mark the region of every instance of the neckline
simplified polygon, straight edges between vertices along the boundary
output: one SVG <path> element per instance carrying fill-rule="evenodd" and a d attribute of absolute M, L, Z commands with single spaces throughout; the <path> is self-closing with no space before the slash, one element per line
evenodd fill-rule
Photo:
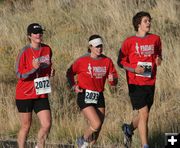
<path fill-rule="evenodd" d="M 102 58 L 102 54 L 99 56 L 95 58 L 91 57 L 91 56 L 90 52 L 89 55 L 90 59 L 97 60 L 98 60 Z"/>
<path fill-rule="evenodd" d="M 148 33 L 143 36 L 139 36 L 136 34 L 134 35 L 138 38 L 145 38 L 149 36 L 149 33 Z"/>
<path fill-rule="evenodd" d="M 40 46 L 36 48 L 32 47 L 31 43 L 30 45 L 29 43 L 30 48 L 34 50 L 40 50 L 41 48 L 41 43 Z"/>

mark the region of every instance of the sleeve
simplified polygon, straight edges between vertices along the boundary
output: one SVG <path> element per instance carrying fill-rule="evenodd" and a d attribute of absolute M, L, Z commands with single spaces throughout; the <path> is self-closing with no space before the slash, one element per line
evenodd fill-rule
<path fill-rule="evenodd" d="M 130 45 L 128 41 L 126 40 L 125 40 L 120 50 L 119 49 L 119 53 L 117 63 L 120 68 L 123 68 L 129 71 L 134 72 L 134 68 L 129 62 L 129 53 Z"/>
<path fill-rule="evenodd" d="M 117 85 L 118 81 L 118 75 L 114 65 L 111 59 L 110 58 L 109 69 L 108 74 L 112 74 L 113 76 L 113 81 L 109 81 L 109 84 L 113 86 Z"/>
<path fill-rule="evenodd" d="M 24 54 L 26 53 L 22 52 L 18 55 L 16 62 L 16 74 L 17 78 L 22 79 L 22 80 L 30 78 L 35 77 L 35 75 L 36 69 L 34 68 L 30 69 L 32 70 L 28 69 L 27 64 L 28 64 L 27 59 L 28 57 Z"/>
<path fill-rule="evenodd" d="M 157 52 L 157 56 L 161 58 L 162 60 L 162 46 L 160 36 L 157 41 L 157 50 L 156 48 Z"/>
<path fill-rule="evenodd" d="M 66 73 L 66 77 L 69 85 L 71 89 L 76 83 L 75 82 L 74 76 L 78 73 L 78 63 L 76 60 L 68 69 Z"/>

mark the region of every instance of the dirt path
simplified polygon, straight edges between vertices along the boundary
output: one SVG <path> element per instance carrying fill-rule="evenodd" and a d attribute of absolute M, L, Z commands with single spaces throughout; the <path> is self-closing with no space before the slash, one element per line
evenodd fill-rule
<path fill-rule="evenodd" d="M 18 148 L 17 143 L 17 141 L 13 139 L 7 140 L 1 140 L 0 138 L 0 148 Z M 60 144 L 46 144 L 46 148 L 76 148 L 78 147 L 72 144 L 62 144 L 58 143 Z M 93 148 L 123 148 L 123 146 L 111 145 L 112 146 L 105 145 L 107 146 L 93 146 Z M 36 143 L 34 142 L 28 141 L 26 144 L 26 148 L 35 148 Z"/>
<path fill-rule="evenodd" d="M 17 143 L 17 141 L 15 140 L 0 140 L 0 148 L 18 148 Z M 75 146 L 74 145 L 62 144 L 47 144 L 47 146 L 45 147 L 50 148 L 75 148 Z M 27 146 L 25 147 L 30 148 L 34 148 L 36 144 L 35 142 L 27 142 Z"/>

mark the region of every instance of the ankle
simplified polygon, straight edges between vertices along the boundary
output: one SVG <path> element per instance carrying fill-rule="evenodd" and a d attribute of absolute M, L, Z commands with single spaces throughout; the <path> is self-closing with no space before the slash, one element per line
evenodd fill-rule
<path fill-rule="evenodd" d="M 88 138 L 84 136 L 80 137 L 86 142 L 88 142 Z"/>
<path fill-rule="evenodd" d="M 133 127 L 133 122 L 130 123 L 130 128 L 132 132 L 135 130 L 134 125 Z"/>

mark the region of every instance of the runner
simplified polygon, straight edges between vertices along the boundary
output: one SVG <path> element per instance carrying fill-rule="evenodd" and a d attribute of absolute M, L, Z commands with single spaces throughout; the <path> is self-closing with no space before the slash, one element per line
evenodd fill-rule
<path fill-rule="evenodd" d="M 154 34 L 149 33 L 151 25 L 151 17 L 149 13 L 141 11 L 136 14 L 133 18 L 133 25 L 136 32 L 136 35 L 128 38 L 124 41 L 121 48 L 119 53 L 118 62 L 117 62 L 120 67 L 125 69 L 127 73 L 127 79 L 129 94 L 131 100 L 132 106 L 134 111 L 137 111 L 137 114 L 133 118 L 131 124 L 123 124 L 122 128 L 125 135 L 125 146 L 130 148 L 133 132 L 137 127 L 138 129 L 142 146 L 142 148 L 149 148 L 148 143 L 148 122 L 149 112 L 153 102 L 155 86 L 157 65 L 158 67 L 161 63 L 162 58 L 161 51 L 161 42 L 160 37 Z"/>
<path fill-rule="evenodd" d="M 54 76 L 54 71 L 51 67 L 52 63 L 51 62 L 52 52 L 49 46 L 42 43 L 43 30 L 40 24 L 34 23 L 27 26 L 27 34 L 30 44 L 27 45 L 22 49 L 17 58 L 16 69 L 16 75 L 18 79 L 16 90 L 16 105 L 19 112 L 21 126 L 18 135 L 18 140 L 17 138 L 19 148 L 25 148 L 25 142 L 31 125 L 32 119 L 32 110 L 36 113 L 39 119 L 41 126 L 39 130 L 38 135 L 37 148 L 45 148 L 45 140 L 50 130 L 51 124 L 51 115 L 49 102 L 47 93 L 51 93 L 51 88 L 49 78 L 50 76 Z"/>
<path fill-rule="evenodd" d="M 97 140 L 100 131 L 104 120 L 105 114 L 105 101 L 103 93 L 106 79 L 108 79 L 109 83 L 114 86 L 117 84 L 118 79 L 116 70 L 111 59 L 102 54 L 103 50 L 103 44 L 102 37 L 98 35 L 92 35 L 89 39 L 89 46 L 88 53 L 77 59 L 71 66 L 68 70 L 67 73 L 67 78 L 70 85 L 77 94 L 77 103 L 81 111 L 84 116 L 88 121 L 89 126 L 85 131 L 83 136 L 77 139 L 77 143 L 79 148 L 85 148 L 89 146 L 90 145 L 94 145 Z M 74 76 L 77 75 L 77 84 L 75 81 Z"/>

